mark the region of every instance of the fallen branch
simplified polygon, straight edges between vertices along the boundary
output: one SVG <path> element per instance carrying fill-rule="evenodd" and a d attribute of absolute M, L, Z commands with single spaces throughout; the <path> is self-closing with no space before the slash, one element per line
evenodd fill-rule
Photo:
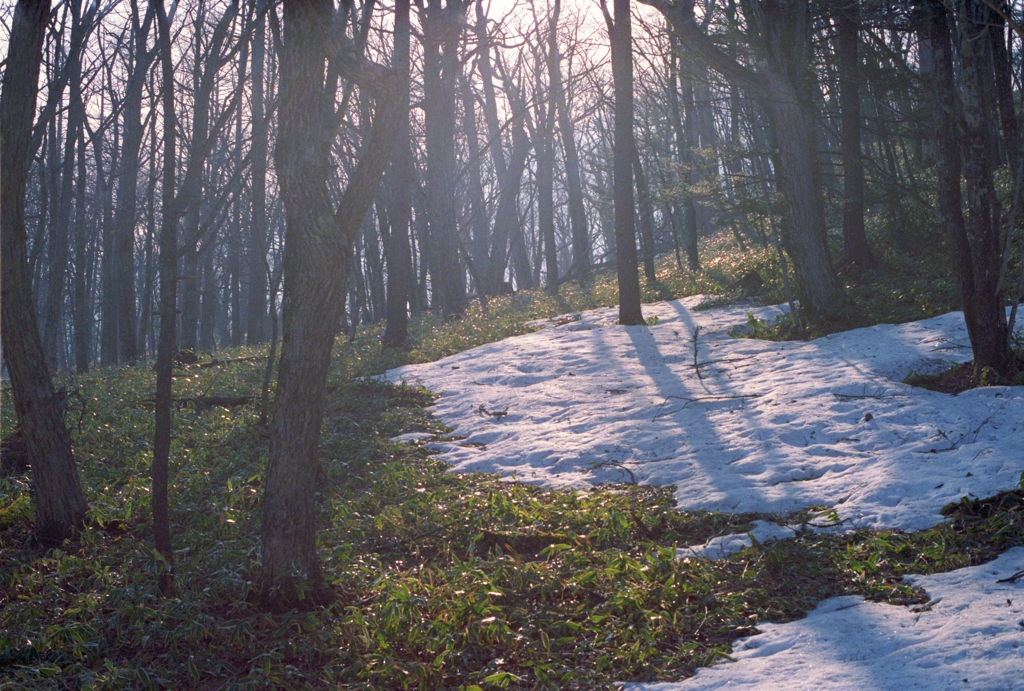
<path fill-rule="evenodd" d="M 483 415 L 488 416 L 494 417 L 495 419 L 499 419 L 509 414 L 507 409 L 500 411 L 488 411 L 482 403 L 478 408 L 478 412 Z"/>
<path fill-rule="evenodd" d="M 1006 578 L 997 580 L 996 583 L 1012 583 L 1024 577 L 1024 570 L 1021 570 L 1010 576 Z"/>
<path fill-rule="evenodd" d="M 690 403 L 701 402 L 707 402 L 727 400 L 738 400 L 761 397 L 764 394 L 747 394 L 745 395 L 717 395 L 698 397 L 665 396 L 666 400 L 659 408 L 652 421 L 664 416 L 670 415 L 686 408 Z M 680 400 L 685 402 L 682 407 L 663 413 L 661 412 L 669 400 Z"/>

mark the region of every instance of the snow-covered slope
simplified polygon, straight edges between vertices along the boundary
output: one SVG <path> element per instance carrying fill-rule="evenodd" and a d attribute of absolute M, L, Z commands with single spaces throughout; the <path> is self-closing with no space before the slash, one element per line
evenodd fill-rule
<path fill-rule="evenodd" d="M 921 690 L 1010 691 L 1024 688 L 1024 582 L 998 583 L 1024 568 L 1024 547 L 1008 551 L 991 563 L 946 573 L 906 579 L 925 589 L 932 598 L 930 609 L 898 607 L 851 596 L 828 599 L 801 621 L 758 626 L 762 633 L 736 642 L 732 656 L 737 661 L 699 670 L 696 676 L 682 683 L 623 684 L 625 691 L 691 691 L 721 689 L 743 689 L 771 691 L 894 691 Z"/>
<path fill-rule="evenodd" d="M 938 509 L 966 494 L 984 496 L 1016 486 L 1024 466 L 1024 389 L 993 386 L 950 397 L 899 383 L 910 371 L 931 372 L 971 356 L 961 313 L 900 325 L 880 325 L 805 342 L 774 342 L 732 338 L 729 331 L 745 324 L 748 311 L 767 320 L 784 313 L 781 307 L 729 307 L 695 312 L 699 297 L 644 306 L 645 316 L 659 320 L 650 328 L 615 325 L 615 308 L 584 312 L 579 320 L 479 347 L 436 362 L 390 370 L 388 378 L 421 383 L 441 395 L 433 412 L 465 440 L 438 446 L 457 471 L 494 471 L 553 486 L 585 486 L 609 481 L 676 485 L 678 506 L 732 512 L 789 512 L 813 505 L 834 506 L 848 525 L 921 530 L 941 520 Z"/>

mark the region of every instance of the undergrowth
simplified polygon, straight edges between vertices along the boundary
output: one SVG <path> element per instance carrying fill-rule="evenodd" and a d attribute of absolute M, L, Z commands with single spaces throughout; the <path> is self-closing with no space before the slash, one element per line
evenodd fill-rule
<path fill-rule="evenodd" d="M 565 286 L 559 299 L 531 293 L 493 299 L 485 316 L 476 305 L 460 320 L 417 320 L 409 350 L 383 349 L 376 326 L 337 346 L 321 447 L 319 552 L 337 598 L 335 605 L 313 612 L 271 617 L 250 603 L 258 568 L 260 505 L 267 439 L 252 405 L 196 408 L 187 401 L 206 395 L 251 395 L 258 391 L 266 352 L 245 348 L 217 362 L 182 365 L 177 377 L 170 488 L 178 598 L 160 599 L 156 585 L 148 474 L 151 457 L 153 372 L 146 366 L 100 371 L 58 382 L 78 394 L 69 399 L 68 422 L 92 513 L 80 539 L 46 551 L 32 542 L 29 479 L 22 471 L 0 480 L 0 689 L 271 688 L 610 688 L 615 681 L 677 679 L 728 655 L 731 640 L 753 633 L 760 622 L 792 620 L 826 597 L 854 593 L 899 604 L 924 602 L 925 596 L 900 580 L 907 573 L 933 573 L 982 562 L 1024 541 L 1024 493 L 1015 490 L 988 501 L 968 500 L 946 510 L 951 520 L 921 533 L 858 531 L 842 535 L 802 534 L 791 540 L 752 547 L 720 560 L 677 559 L 677 548 L 748 528 L 760 516 L 676 511 L 671 487 L 601 486 L 588 491 L 544 489 L 485 474 L 453 474 L 422 445 L 389 441 L 412 430 L 443 436 L 449 431 L 428 415 L 429 391 L 359 378 L 401 364 L 430 360 L 526 330 L 523 321 L 615 303 L 614 282 L 599 275 L 587 289 Z M 676 272 L 668 263 L 644 289 L 644 300 L 723 291 L 741 275 L 755 270 L 764 278 L 763 300 L 780 302 L 781 281 L 766 253 L 740 251 L 717 237 L 720 247 L 701 273 Z M 899 313 L 915 319 L 939 305 L 924 301 Z M 2 437 L 14 429 L 11 405 L 2 410 Z"/>

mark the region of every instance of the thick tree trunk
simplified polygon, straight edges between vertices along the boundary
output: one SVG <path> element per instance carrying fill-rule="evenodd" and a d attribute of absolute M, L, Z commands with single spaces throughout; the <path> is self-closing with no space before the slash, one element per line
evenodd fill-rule
<path fill-rule="evenodd" d="M 0 219 L 0 241 L 3 270 L 0 274 L 3 352 L 10 378 L 18 422 L 27 443 L 32 471 L 35 505 L 35 530 L 40 539 L 49 542 L 58 542 L 74 534 L 83 521 L 87 508 L 72 454 L 69 435 L 62 416 L 63 397 L 55 392 L 46 363 L 31 292 L 31 276 L 28 271 L 25 219 L 25 188 L 31 162 L 30 150 L 43 37 L 49 18 L 50 0 L 19 0 L 12 16 L 5 77 L 0 95 Z"/>
<path fill-rule="evenodd" d="M 430 201 L 430 217 L 432 247 L 431 274 L 435 305 L 446 315 L 461 314 L 466 306 L 465 280 L 459 257 L 460 243 L 456 197 L 455 111 L 456 81 L 460 66 L 457 53 L 459 38 L 464 21 L 462 3 L 454 1 L 442 6 L 441 0 L 430 0 L 423 19 L 424 77 L 424 116 L 428 169 L 427 188 Z"/>
<path fill-rule="evenodd" d="M 860 73 L 858 51 L 859 0 L 853 0 L 850 4 L 840 8 L 835 16 L 838 30 L 838 74 L 842 129 L 842 153 L 844 180 L 843 254 L 845 263 L 866 267 L 875 262 L 866 239 L 864 221 L 864 174 L 861 149 Z"/>
<path fill-rule="evenodd" d="M 317 450 L 331 351 L 344 308 L 351 251 L 366 213 L 375 196 L 400 126 L 408 112 L 398 107 L 409 84 L 404 75 L 380 77 L 377 92 L 377 106 L 373 125 L 356 169 L 352 172 L 337 211 L 333 210 L 327 184 L 333 128 L 325 121 L 325 113 L 334 96 L 324 87 L 325 60 L 334 4 L 329 0 L 284 0 L 285 32 L 281 58 L 280 126 L 276 152 L 276 169 L 288 218 L 284 254 L 284 327 L 275 412 L 272 423 L 262 527 L 262 569 L 258 589 L 263 605 L 277 611 L 329 602 L 333 596 L 323 577 L 316 549 Z"/>
<path fill-rule="evenodd" d="M 615 121 L 613 178 L 617 268 L 619 300 L 619 323 L 625 325 L 641 325 L 645 323 L 642 315 L 638 272 L 632 171 L 634 156 L 633 120 L 634 114 L 632 50 L 630 0 L 614 0 L 614 17 L 606 16 L 610 36 L 614 90 Z"/>
<path fill-rule="evenodd" d="M 1008 340 L 1006 316 L 999 289 L 999 276 L 1001 264 L 1000 206 L 994 183 L 993 164 L 996 159 L 992 134 L 998 127 L 992 95 L 986 86 L 992 75 L 991 53 L 985 40 L 990 20 L 990 10 L 982 0 L 960 0 L 957 6 L 957 20 L 962 36 L 960 45 L 964 134 L 963 141 L 964 176 L 966 183 L 968 213 L 966 219 L 966 231 L 970 252 L 964 257 L 954 257 L 955 263 L 966 262 L 972 274 L 973 291 L 963 294 L 964 310 L 973 351 L 976 378 L 981 379 L 987 367 L 1002 377 L 1008 374 L 1012 358 Z"/>

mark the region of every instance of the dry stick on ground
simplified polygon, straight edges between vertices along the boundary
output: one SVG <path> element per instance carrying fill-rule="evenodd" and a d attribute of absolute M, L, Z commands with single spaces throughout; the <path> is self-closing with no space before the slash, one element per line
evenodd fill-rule
<path fill-rule="evenodd" d="M 690 403 L 729 400 L 738 400 L 761 397 L 764 394 L 756 394 L 724 395 L 717 395 L 698 397 L 687 397 L 670 395 L 665 397 L 666 400 L 662 403 L 652 421 L 664 416 L 670 415 L 686 408 Z M 687 402 L 682 407 L 665 413 L 660 412 L 668 404 L 669 400 L 679 400 Z"/>
<path fill-rule="evenodd" d="M 698 341 L 700 329 L 700 326 L 696 326 L 694 330 L 692 338 L 693 348 L 693 363 L 698 379 L 702 380 L 703 376 L 700 371 L 700 367 L 698 363 Z"/>

